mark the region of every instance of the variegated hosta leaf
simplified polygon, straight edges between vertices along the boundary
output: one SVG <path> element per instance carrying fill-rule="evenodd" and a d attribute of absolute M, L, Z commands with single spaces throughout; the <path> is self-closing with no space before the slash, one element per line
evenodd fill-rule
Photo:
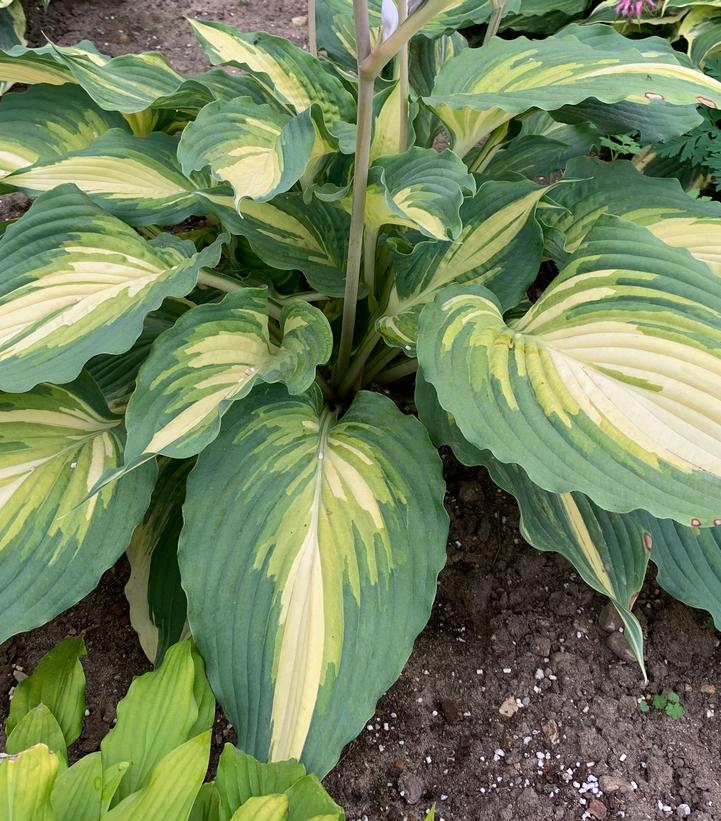
<path fill-rule="evenodd" d="M 672 106 L 707 105 L 715 108 L 721 106 L 721 83 L 676 61 L 668 52 L 644 53 L 644 41 L 630 41 L 610 29 L 601 35 L 579 39 L 573 26 L 559 34 L 542 40 L 530 41 L 523 37 L 512 40 L 493 39 L 481 48 L 466 50 L 447 63 L 438 75 L 433 93 L 425 100 L 444 122 L 452 136 L 455 150 L 462 155 L 472 148 L 482 137 L 513 117 L 533 108 L 552 110 L 593 97 L 604 103 L 614 103 L 625 100 L 638 104 L 664 103 Z"/>
<path fill-rule="evenodd" d="M 100 388 L 110 409 L 116 413 L 123 413 L 135 388 L 136 377 L 140 367 L 148 357 L 152 344 L 159 335 L 172 326 L 179 317 L 194 305 L 187 300 L 169 299 L 164 301 L 159 309 L 148 314 L 144 319 L 142 332 L 131 348 L 119 355 L 100 354 L 87 363 L 86 368 Z"/>
<path fill-rule="evenodd" d="M 345 272 L 350 220 L 346 211 L 339 205 L 316 199 L 310 208 L 301 194 L 291 192 L 276 196 L 272 202 L 258 202 L 248 199 L 241 201 L 236 212 L 232 197 L 215 194 L 211 191 L 203 194 L 209 201 L 211 210 L 216 213 L 226 230 L 233 234 L 246 237 L 253 251 L 267 264 L 281 270 L 301 270 L 313 289 L 330 296 L 340 297 L 344 295 Z"/>
<path fill-rule="evenodd" d="M 499 463 L 488 451 L 479 450 L 465 440 L 451 416 L 440 408 L 435 391 L 419 372 L 416 382 L 415 400 L 419 415 L 437 445 L 448 444 L 462 463 L 468 465 L 484 465 L 495 482 L 516 497 L 522 513 L 521 530 L 525 539 L 537 549 L 558 551 L 568 559 L 588 584 L 612 600 L 626 624 L 626 636 L 643 668 L 642 646 L 643 636 L 637 620 L 629 612 L 641 587 L 649 557 L 658 568 L 656 581 L 673 596 L 687 604 L 708 611 L 717 626 L 721 625 L 721 521 L 707 528 L 687 527 L 669 519 L 657 519 L 645 511 L 638 510 L 623 514 L 606 512 L 581 493 L 551 494 L 532 484 L 524 471 L 516 465 Z M 576 509 L 582 514 L 583 524 L 575 516 Z M 563 513 L 559 527 L 557 515 Z"/>
<path fill-rule="evenodd" d="M 26 19 L 21 0 L 4 0 L 0 4 L 0 49 L 7 49 L 15 47 L 22 47 L 26 44 L 25 33 Z M 0 95 L 11 87 L 12 83 L 0 81 Z"/>
<path fill-rule="evenodd" d="M 688 54 L 692 61 L 698 65 L 703 65 L 706 59 L 721 50 L 721 14 L 715 9 L 704 6 L 699 6 L 691 9 L 681 22 L 678 28 L 678 36 L 684 38 L 687 43 Z"/>
<path fill-rule="evenodd" d="M 527 474 L 519 466 L 501 464 L 487 452 L 487 467 L 494 482 L 517 498 L 521 514 L 521 533 L 528 542 L 539 550 L 557 552 L 569 560 L 586 583 L 612 601 L 624 624 L 626 639 L 645 677 L 643 630 L 632 610 L 644 581 L 649 555 L 649 551 L 643 530 L 631 516 L 607 512 L 581 493 L 554 494 L 544 490 L 529 480 Z"/>
<path fill-rule="evenodd" d="M 57 821 L 51 803 L 51 794 L 58 771 L 59 763 L 58 756 L 50 751 L 46 745 L 38 744 L 19 754 L 0 758 L 0 805 L 3 809 L 3 821 Z"/>
<path fill-rule="evenodd" d="M 570 158 L 586 154 L 593 146 L 598 144 L 599 133 L 587 123 L 571 124 L 556 121 L 547 112 L 537 111 L 523 117 L 519 134 L 503 143 L 501 148 L 489 158 L 484 170 L 485 174 L 497 178 L 510 173 L 519 173 L 529 178 L 548 177 L 564 167 Z"/>
<path fill-rule="evenodd" d="M 124 590 L 129 604 L 130 620 L 145 654 L 154 665 L 159 665 L 169 647 L 186 636 L 187 600 L 181 585 L 177 556 L 177 545 L 182 523 L 182 506 L 185 496 L 185 484 L 192 461 L 160 460 L 159 476 L 149 507 L 143 520 L 134 532 L 126 553 L 130 566 L 130 575 Z"/>
<path fill-rule="evenodd" d="M 443 487 L 439 459 L 419 421 L 403 415 L 386 396 L 360 392 L 341 421 L 324 406 L 318 390 L 293 398 L 280 386 L 257 389 L 228 413 L 220 437 L 201 454 L 189 480 L 179 554 L 183 585 L 188 596 L 190 626 L 205 658 L 214 690 L 238 732 L 239 746 L 264 760 L 302 759 L 309 769 L 323 775 L 333 766 L 344 744 L 357 733 L 372 711 L 376 701 L 398 675 L 409 654 L 414 639 L 427 620 L 443 558 L 448 519 L 442 505 Z M 223 590 L 233 590 L 233 607 L 219 610 Z"/>
<path fill-rule="evenodd" d="M 644 580 L 649 557 L 650 543 L 633 514 L 626 515 L 606 512 L 581 493 L 554 494 L 544 490 L 531 482 L 523 469 L 513 464 L 502 464 L 489 451 L 476 448 L 465 440 L 452 416 L 440 407 L 435 390 L 418 372 L 415 399 L 420 419 L 429 430 L 435 445 L 450 445 L 457 459 L 466 465 L 482 465 L 487 469 L 494 482 L 516 498 L 521 512 L 520 530 L 525 540 L 539 550 L 559 553 L 571 563 L 587 584 L 611 600 L 622 618 L 626 629 L 626 637 L 642 670 L 644 666 L 642 628 L 631 611 Z"/>
<path fill-rule="evenodd" d="M 426 378 L 435 386 L 441 405 L 454 416 L 465 438 L 479 448 L 491 450 L 500 461 L 522 465 L 533 482 L 552 492 L 582 491 L 605 509 L 622 512 L 638 508 L 682 523 L 710 525 L 721 513 L 721 281 L 685 250 L 670 248 L 645 229 L 614 217 L 603 217 L 550 288 L 523 318 L 507 326 L 494 295 L 480 286 L 450 286 L 423 310 L 419 331 L 418 358 Z"/>
<path fill-rule="evenodd" d="M 379 227 L 385 224 L 396 224 L 415 228 L 428 237 L 442 240 L 458 238 L 461 228 L 459 210 L 465 194 L 474 194 L 475 180 L 457 155 L 447 149 L 440 153 L 432 149 L 414 147 L 405 153 L 379 157 L 370 169 L 366 205 L 366 225 Z"/>
<path fill-rule="evenodd" d="M 309 109 L 295 116 L 280 112 L 268 105 L 260 105 L 248 98 L 243 97 L 230 101 L 217 101 L 203 108 L 196 119 L 184 129 L 178 148 L 178 156 L 186 174 L 209 167 L 214 178 L 231 184 L 235 193 L 235 205 L 245 198 L 263 201 L 270 200 L 277 194 L 286 191 L 300 179 L 308 166 L 314 146 L 316 133 Z"/>
<path fill-rule="evenodd" d="M 589 0 L 556 0 L 552 3 L 547 0 L 520 0 L 517 8 L 505 15 L 500 26 L 501 30 L 509 28 L 526 33 L 550 35 L 554 34 L 566 23 L 571 19 L 576 19 L 583 16 L 589 4 Z"/>
<path fill-rule="evenodd" d="M 171 68 L 163 56 L 157 53 L 147 53 L 111 58 L 98 52 L 92 43 L 85 41 L 71 47 L 49 45 L 31 50 L 20 46 L 0 50 L 0 80 L 26 83 L 79 84 L 101 108 L 110 111 L 122 111 L 132 121 L 135 114 L 144 114 L 151 109 L 199 109 L 214 99 L 224 98 L 228 99 L 250 93 L 258 85 L 239 77 L 221 76 L 219 71 L 183 76 Z"/>
<path fill-rule="evenodd" d="M 651 558 L 658 568 L 657 582 L 674 597 L 691 606 L 703 609 L 710 613 L 717 628 L 721 628 L 721 526 L 721 521 L 712 527 L 700 528 L 686 527 L 668 519 L 656 519 L 644 511 L 636 511 L 632 516 L 643 527 L 651 553 Z"/>
<path fill-rule="evenodd" d="M 491 13 L 492 3 L 487 0 L 455 0 L 455 2 L 450 2 L 442 12 L 431 19 L 422 30 L 423 34 L 429 37 L 436 37 L 442 34 L 452 32 L 476 24 L 486 23 Z M 504 6 L 504 15 L 520 10 L 521 0 L 510 0 Z"/>
<path fill-rule="evenodd" d="M 605 162 L 591 157 L 578 157 L 567 164 L 566 177 L 574 182 L 556 187 L 547 198 L 563 207 L 544 209 L 542 223 L 560 231 L 564 239 L 564 247 L 551 249 L 555 259 L 562 260 L 577 248 L 602 214 L 613 214 L 643 226 L 668 245 L 688 249 L 694 257 L 703 262 L 717 275 L 721 277 L 721 205 L 717 202 L 693 199 L 687 195 L 677 180 L 648 177 L 642 174 L 628 161 Z"/>
<path fill-rule="evenodd" d="M 77 53 L 75 49 L 55 46 L 55 52 L 74 78 L 97 103 L 106 110 L 133 113 L 141 112 L 163 97 L 173 95 L 185 81 L 184 77 L 173 69 L 162 54 L 155 52 L 123 55 L 102 61 Z"/>
<path fill-rule="evenodd" d="M 230 64 L 244 69 L 271 94 L 286 103 L 292 111 L 300 114 L 317 102 L 329 126 L 339 120 L 350 122 L 355 119 L 355 108 L 352 96 L 344 87 L 340 80 L 324 64 L 307 52 L 286 40 L 263 32 L 253 33 L 242 33 L 230 26 L 217 22 L 189 20 L 207 57 L 213 65 Z"/>
<path fill-rule="evenodd" d="M 534 217 L 535 208 L 546 190 L 528 180 L 492 181 L 484 183 L 474 197 L 465 201 L 460 212 L 463 229 L 454 242 L 427 241 L 417 244 L 411 254 L 394 256 L 395 281 L 384 314 L 378 322 L 378 328 L 388 344 L 400 347 L 409 352 L 414 351 L 417 337 L 418 317 L 423 306 L 433 299 L 438 290 L 453 282 L 471 282 L 484 285 L 495 293 L 504 311 L 514 307 L 523 299 L 526 290 L 537 276 L 543 248 L 542 232 Z"/>
<path fill-rule="evenodd" d="M 374 97 L 374 113 L 373 134 L 370 152 L 370 158 L 371 162 L 383 155 L 394 154 L 405 151 L 409 143 L 413 144 L 415 140 L 413 125 L 419 108 L 416 103 L 409 104 L 408 113 L 407 141 L 401 145 L 401 134 L 399 113 L 401 100 L 401 83 L 397 81 L 377 92 Z"/>
<path fill-rule="evenodd" d="M 411 85 L 417 94 L 423 96 L 431 94 L 437 73 L 446 62 L 459 53 L 468 48 L 468 42 L 460 33 L 456 33 L 431 40 L 424 37 L 419 37 L 412 39 L 409 45 L 409 77 Z"/>
<path fill-rule="evenodd" d="M 65 386 L 42 385 L 25 394 L 0 394 L 0 603 L 3 614 L 0 641 L 46 622 L 93 590 L 103 572 L 113 564 L 126 547 L 149 502 L 155 469 L 149 464 L 133 477 L 123 479 L 85 502 L 88 492 L 103 472 L 120 464 L 123 444 L 118 429 L 121 420 L 111 417 L 95 385 L 86 378 Z"/>
<path fill-rule="evenodd" d="M 73 83 L 73 75 L 63 63 L 52 45 L 48 45 L 38 48 L 27 48 L 21 45 L 17 45 L 9 47 L 0 47 L 0 83 L 12 84 L 17 83 L 31 84 L 44 83 L 55 85 L 62 85 L 69 82 Z M 80 50 L 88 49 L 88 53 L 93 55 L 93 59 L 104 62 L 108 59 L 97 52 L 92 44 L 84 41 L 73 48 Z"/>
<path fill-rule="evenodd" d="M 197 254 L 193 243 L 164 235 L 149 243 L 122 222 L 95 205 L 73 185 L 66 185 L 42 195 L 22 218 L 9 227 L 0 241 L 0 256 L 3 262 L 0 277 L 0 390 L 23 391 L 42 381 L 66 382 L 77 376 L 85 362 L 98 353 L 121 353 L 129 348 L 142 331 L 143 317 L 169 296 L 181 296 L 193 289 L 200 269 L 217 264 L 223 237 Z"/>
<path fill-rule="evenodd" d="M 73 151 L 84 149 L 98 137 L 112 128 L 128 128 L 121 115 L 102 111 L 80 88 L 69 84 L 59 88 L 51 85 L 40 84 L 30 88 L 26 91 L 5 96 L 0 107 L 0 177 L 27 166 L 57 158 Z"/>
<path fill-rule="evenodd" d="M 184 458 L 197 454 L 218 435 L 221 418 L 233 402 L 245 397 L 258 382 L 283 382 L 293 394 L 302 393 L 314 382 L 316 365 L 327 362 L 332 351 L 332 333 L 328 321 L 319 309 L 302 301 L 294 301 L 284 307 L 281 318 L 283 337 L 278 347 L 269 338 L 266 291 L 262 288 L 248 288 L 227 295 L 221 302 L 198 306 L 184 314 L 173 327 L 159 337 L 138 376 L 138 386 L 129 403 L 126 416 L 128 436 L 125 452 L 126 465 L 133 465 L 153 454 Z"/>
<path fill-rule="evenodd" d="M 157 132 L 145 137 L 137 137 L 124 131 L 113 129 L 97 139 L 87 147 L 15 172 L 4 178 L 2 182 L 33 196 L 67 183 L 73 183 L 99 205 L 131 225 L 174 224 L 204 211 L 204 205 L 197 195 L 198 187 L 182 173 L 176 157 L 177 141 L 169 135 Z"/>
<path fill-rule="evenodd" d="M 7 49 L 18 45 L 23 46 L 26 44 L 25 33 L 26 19 L 23 7 L 20 0 L 11 0 L 0 4 L 0 48 Z"/>
<path fill-rule="evenodd" d="M 357 68 L 357 53 L 352 0 L 317 0 L 316 7 L 317 42 L 319 47 L 331 58 L 334 64 L 349 72 L 355 72 Z M 368 0 L 368 14 L 372 49 L 382 41 L 381 12 L 381 0 Z"/>
<path fill-rule="evenodd" d="M 576 125 L 592 125 L 603 135 L 639 132 L 638 140 L 643 144 L 662 142 L 687 133 L 704 121 L 697 106 L 670 106 L 661 101 L 651 101 L 650 105 L 625 101 L 609 105 L 592 98 L 578 104 L 565 106 L 553 112 L 553 116 L 561 122 Z"/>

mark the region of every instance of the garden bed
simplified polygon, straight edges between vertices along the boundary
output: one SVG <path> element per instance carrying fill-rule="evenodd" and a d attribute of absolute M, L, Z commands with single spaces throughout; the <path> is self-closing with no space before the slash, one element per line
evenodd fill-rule
<path fill-rule="evenodd" d="M 618 633 L 611 633 L 605 600 L 588 589 L 562 558 L 534 551 L 520 539 L 515 504 L 486 480 L 482 470 L 466 470 L 447 457 L 448 509 L 452 517 L 448 556 L 431 622 L 422 634 L 402 678 L 382 700 L 363 734 L 350 745 L 325 784 L 352 819 L 419 819 L 434 801 L 445 821 L 539 819 L 624 818 L 628 821 L 684 816 L 709 821 L 721 815 L 720 740 L 716 710 L 721 689 L 719 641 L 708 616 L 673 602 L 649 580 L 635 608 L 647 629 L 648 686 L 634 663 L 619 658 L 624 649 Z M 303 2 L 216 0 L 150 3 L 59 0 L 46 12 L 28 2 L 31 43 L 40 45 L 44 35 L 65 45 L 87 37 L 108 53 L 162 49 L 179 70 L 201 69 L 206 64 L 185 22 L 185 15 L 222 20 L 247 30 L 262 29 L 303 41 Z M 84 634 L 87 643 L 88 715 L 85 733 L 72 749 L 75 755 L 96 749 L 132 676 L 149 667 L 129 623 L 122 589 L 128 571 L 123 559 L 89 597 L 45 627 L 17 637 L 0 648 L 0 686 L 5 694 L 64 635 Z M 684 717 L 672 719 L 661 710 L 641 713 L 640 697 L 670 691 L 680 694 Z M 216 750 L 233 734 L 221 718 L 215 729 Z"/>

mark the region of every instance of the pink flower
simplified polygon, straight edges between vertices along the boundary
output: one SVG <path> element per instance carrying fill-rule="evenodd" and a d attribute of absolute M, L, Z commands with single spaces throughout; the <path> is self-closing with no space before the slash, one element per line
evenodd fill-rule
<path fill-rule="evenodd" d="M 632 19 L 638 19 L 647 7 L 650 10 L 655 10 L 659 7 L 654 0 L 618 0 L 615 6 L 615 10 L 618 15 Z"/>

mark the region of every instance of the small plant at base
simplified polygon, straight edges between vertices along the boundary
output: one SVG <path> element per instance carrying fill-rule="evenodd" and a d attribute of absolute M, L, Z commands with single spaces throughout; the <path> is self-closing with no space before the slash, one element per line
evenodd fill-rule
<path fill-rule="evenodd" d="M 102 741 L 100 751 L 85 756 L 69 766 L 67 748 L 81 733 L 85 703 L 85 678 L 80 659 L 86 653 L 82 638 L 65 640 L 41 660 L 35 672 L 16 687 L 6 726 L 6 752 L 0 755 L 0 806 L 4 807 L 3 821 L 130 821 L 166 819 L 170 821 L 321 821 L 346 821 L 344 812 L 325 791 L 316 776 L 307 774 L 303 765 L 294 760 L 265 765 L 227 744 L 222 752 L 215 781 L 203 784 L 208 764 L 215 703 L 196 650 L 187 641 L 168 648 L 164 661 L 156 670 L 135 679 L 117 709 L 117 722 Z"/>
<path fill-rule="evenodd" d="M 657 694 L 653 696 L 650 705 L 647 699 L 642 699 L 639 703 L 639 708 L 642 713 L 647 714 L 653 709 L 662 712 L 670 718 L 678 719 L 684 716 L 684 709 L 680 701 L 680 696 L 672 690 L 666 694 Z"/>
<path fill-rule="evenodd" d="M 87 44 L 0 52 L 0 80 L 30 85 L 0 102 L 0 168 L 4 187 L 32 197 L 30 210 L 5 228 L 0 245 L 0 519 L 2 639 L 48 620 L 86 594 L 128 545 L 133 574 L 127 592 L 143 647 L 157 664 L 189 629 L 203 656 L 213 688 L 245 751 L 268 762 L 296 759 L 323 777 L 401 671 L 431 611 L 448 531 L 439 445 L 448 444 L 464 464 L 484 465 L 495 482 L 518 498 L 526 540 L 539 549 L 560 551 L 619 610 L 630 646 L 643 663 L 643 633 L 632 609 L 652 557 L 664 588 L 721 618 L 721 578 L 710 573 L 700 586 L 694 569 L 719 551 L 721 515 L 721 279 L 714 242 L 721 234 L 721 205 L 689 199 L 677 184 L 643 176 L 628 162 L 603 162 L 585 155 L 603 134 L 652 133 L 669 140 L 699 124 L 698 105 L 721 107 L 721 85 L 654 40 L 648 48 L 607 26 L 573 25 L 538 41 L 495 36 L 514 4 L 432 0 L 396 17 L 362 1 L 324 0 L 317 8 L 317 57 L 280 38 L 199 19 L 190 22 L 214 70 L 182 76 L 157 53 L 108 58 Z M 418 416 L 405 414 L 379 387 L 413 382 Z M 486 23 L 485 43 L 473 48 L 455 31 L 467 22 Z"/>

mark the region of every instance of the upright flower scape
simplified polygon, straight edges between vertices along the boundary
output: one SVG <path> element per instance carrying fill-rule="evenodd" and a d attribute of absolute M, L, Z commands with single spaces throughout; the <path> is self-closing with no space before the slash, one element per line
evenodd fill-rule
<path fill-rule="evenodd" d="M 528 1 L 427 0 L 409 13 L 405 2 L 311 1 L 310 52 L 281 38 L 205 20 L 188 21 L 214 69 L 181 75 L 157 52 L 109 58 L 89 43 L 0 50 L 0 84 L 23 84 L 0 101 L 0 174 L 4 191 L 22 191 L 33 200 L 25 215 L 1 225 L 0 254 L 0 641 L 45 623 L 86 595 L 126 549 L 134 573 L 128 588 L 133 625 L 157 670 L 133 684 L 100 751 L 67 767 L 66 747 L 78 735 L 80 645 L 61 645 L 13 703 L 7 759 L 0 761 L 0 805 L 16 806 L 7 819 L 61 821 L 108 819 L 328 821 L 345 817 L 318 784 L 400 673 L 431 611 L 448 531 L 439 445 L 448 445 L 465 465 L 480 465 L 519 502 L 524 537 L 538 549 L 560 551 L 590 585 L 614 602 L 643 671 L 643 633 L 632 609 L 651 560 L 669 593 L 721 620 L 721 204 L 687 194 L 677 180 L 651 176 L 645 163 L 606 159 L 608 138 L 633 132 L 644 145 L 680 139 L 721 106 L 721 82 L 701 69 L 721 43 L 721 32 L 677 3 L 689 54 L 617 17 L 642 15 L 654 3 L 605 3 L 583 22 L 581 8 L 562 11 Z M 239 750 L 224 751 L 216 783 L 204 785 L 215 695 L 236 730 Z M 157 746 L 137 750 L 128 715 L 157 724 Z M 395 402 L 414 381 L 416 414 Z M 472 23 L 486 25 L 481 43 L 457 33 Z"/>

